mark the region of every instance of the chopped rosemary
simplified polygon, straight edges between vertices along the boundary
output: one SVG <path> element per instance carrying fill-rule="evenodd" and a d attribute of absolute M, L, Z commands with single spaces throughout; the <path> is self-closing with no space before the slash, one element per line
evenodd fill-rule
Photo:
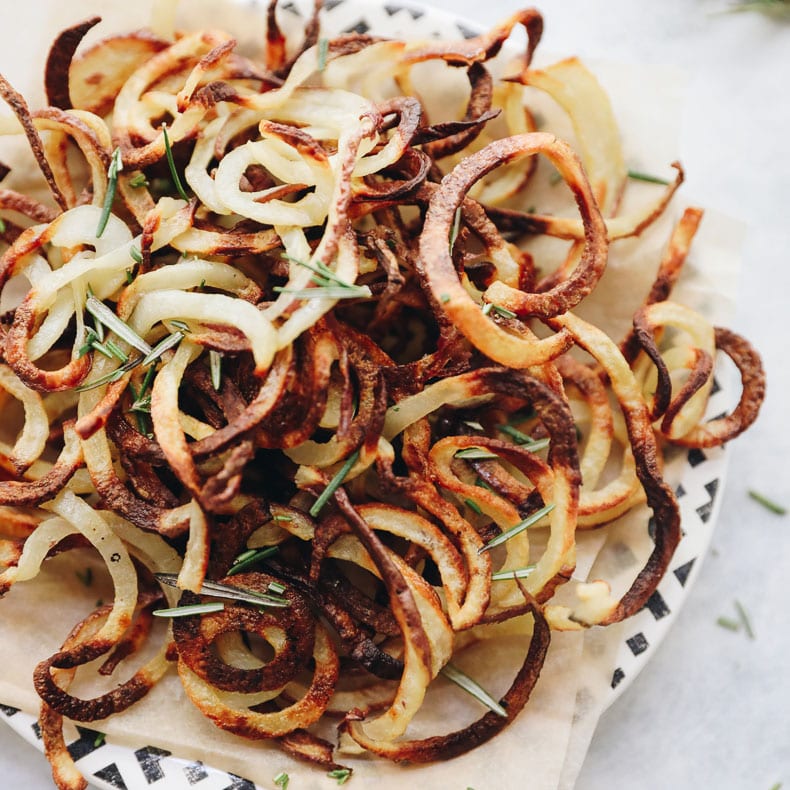
<path fill-rule="evenodd" d="M 663 185 L 669 185 L 670 182 L 666 179 L 642 172 L 632 170 L 628 170 L 627 176 L 633 180 Z"/>
<path fill-rule="evenodd" d="M 285 522 L 290 522 L 293 520 L 293 516 L 283 514 L 278 514 L 271 517 L 274 521 Z"/>
<path fill-rule="evenodd" d="M 516 313 L 508 309 L 494 303 L 487 303 L 483 306 L 482 311 L 483 315 L 489 315 L 493 311 L 503 317 L 512 319 L 517 317 Z"/>
<path fill-rule="evenodd" d="M 270 582 L 268 585 L 268 590 L 273 593 L 277 595 L 282 595 L 286 590 L 286 586 L 278 582 Z"/>
<path fill-rule="evenodd" d="M 129 250 L 130 257 L 137 263 L 142 263 L 143 259 L 141 251 L 137 247 L 131 246 Z"/>
<path fill-rule="evenodd" d="M 736 599 L 734 605 L 745 632 L 749 639 L 754 640 L 755 636 L 750 620 L 742 604 Z"/>
<path fill-rule="evenodd" d="M 242 553 L 235 558 L 227 575 L 235 575 L 253 566 L 262 560 L 274 555 L 278 550 L 278 546 L 271 546 L 260 549 L 250 549 Z"/>
<path fill-rule="evenodd" d="M 154 610 L 152 614 L 156 616 L 165 617 L 175 617 L 190 616 L 215 612 L 224 610 L 225 605 L 221 602 L 211 602 L 187 606 Z"/>
<path fill-rule="evenodd" d="M 191 330 L 189 326 L 186 322 L 176 319 L 168 319 L 167 323 L 174 327 L 185 334 L 190 334 Z"/>
<path fill-rule="evenodd" d="M 121 153 L 120 148 L 116 148 L 113 152 L 108 170 L 108 184 L 102 209 L 96 232 L 96 237 L 100 238 L 106 227 L 114 200 L 117 188 L 118 174 L 123 168 Z"/>
<path fill-rule="evenodd" d="M 365 298 L 369 297 L 373 294 L 367 286 L 349 285 L 342 286 L 319 286 L 314 288 L 298 289 L 289 289 L 284 287 L 276 286 L 272 289 L 278 293 L 286 293 L 291 295 L 297 299 L 309 299 L 324 298 L 333 299 L 356 298 Z"/>
<path fill-rule="evenodd" d="M 442 668 L 441 673 L 444 677 L 457 685 L 495 713 L 506 718 L 508 715 L 506 710 L 487 692 L 475 681 L 454 665 L 452 663 L 448 663 Z"/>
<path fill-rule="evenodd" d="M 210 373 L 212 385 L 215 391 L 219 391 L 221 387 L 221 375 L 222 354 L 214 350 L 209 350 Z"/>
<path fill-rule="evenodd" d="M 282 790 L 287 790 L 290 779 L 289 775 L 285 772 L 281 770 L 273 779 L 274 784 L 282 788 Z"/>
<path fill-rule="evenodd" d="M 145 355 L 151 353 L 151 346 L 109 308 L 91 293 L 86 301 L 86 309 L 98 322 Z"/>
<path fill-rule="evenodd" d="M 106 735 L 104 733 L 98 732 L 94 740 L 94 748 L 98 748 L 104 744 L 106 739 Z"/>
<path fill-rule="evenodd" d="M 143 173 L 138 173 L 128 181 L 129 185 L 133 188 L 138 188 L 145 187 L 149 185 L 149 183 L 146 177 Z"/>
<path fill-rule="evenodd" d="M 479 505 L 473 500 L 469 498 L 464 499 L 464 501 L 467 506 L 474 512 L 479 515 L 482 515 L 483 512 Z"/>
<path fill-rule="evenodd" d="M 495 460 L 499 457 L 494 453 L 485 449 L 476 447 L 469 447 L 455 453 L 454 457 L 467 460 Z"/>
<path fill-rule="evenodd" d="M 274 287 L 274 292 L 289 293 L 298 298 L 350 298 L 354 296 L 365 297 L 372 295 L 370 289 L 366 286 L 361 286 L 347 282 L 341 278 L 322 261 L 306 262 L 283 252 L 282 257 L 287 260 L 314 272 L 311 281 L 323 291 L 319 294 L 313 293 L 319 289 L 290 289 L 282 287 Z"/>
<path fill-rule="evenodd" d="M 321 72 L 325 70 L 327 62 L 329 44 L 329 40 L 323 37 L 318 40 L 318 62 L 317 69 Z"/>
<path fill-rule="evenodd" d="M 184 200 L 188 202 L 189 198 L 185 191 L 178 173 L 176 169 L 171 146 L 167 130 L 167 124 L 163 123 L 161 128 L 162 130 L 166 156 L 167 161 L 173 182 L 180 197 Z"/>
<path fill-rule="evenodd" d="M 92 585 L 93 579 L 93 571 L 91 567 L 87 567 L 82 571 L 75 571 L 75 575 L 84 586 L 89 587 Z"/>
<path fill-rule="evenodd" d="M 450 295 L 445 293 L 440 295 L 440 299 L 441 303 L 445 304 L 449 302 L 451 300 L 451 296 Z"/>
<path fill-rule="evenodd" d="M 544 449 L 549 446 L 550 440 L 546 438 L 535 440 L 530 436 L 507 424 L 498 425 L 498 430 L 514 439 L 516 443 L 531 451 L 536 451 Z"/>
<path fill-rule="evenodd" d="M 351 770 L 347 768 L 339 768 L 328 772 L 327 776 L 337 781 L 338 785 L 342 785 L 346 783 L 351 776 Z"/>
<path fill-rule="evenodd" d="M 535 564 L 531 564 L 524 567 L 516 569 L 504 570 L 493 573 L 491 577 L 491 581 L 512 580 L 518 578 L 526 578 L 533 573 L 537 566 Z"/>
<path fill-rule="evenodd" d="M 488 484 L 484 479 L 477 475 L 474 485 L 493 492 L 494 490 L 491 485 Z"/>
<path fill-rule="evenodd" d="M 1 217 L 0 218 L 0 233 L 5 233 L 6 229 L 6 224 L 5 220 Z"/>
<path fill-rule="evenodd" d="M 326 503 L 340 486 L 351 469 L 357 461 L 361 452 L 357 449 L 345 462 L 341 468 L 335 475 L 322 492 L 311 507 L 309 512 L 312 517 L 317 517 L 323 507 Z"/>
<path fill-rule="evenodd" d="M 289 607 L 290 603 L 287 599 L 216 582 L 204 581 L 200 590 L 202 594 L 259 605 L 283 608 Z M 159 582 L 174 587 L 178 587 L 178 574 L 158 573 L 154 575 Z"/>
<path fill-rule="evenodd" d="M 449 240 L 449 249 L 451 254 L 459 233 L 462 213 L 460 205 L 455 212 L 453 223 Z"/>
<path fill-rule="evenodd" d="M 157 343 L 149 352 L 142 361 L 143 366 L 147 366 L 162 356 L 166 351 L 171 349 L 178 345 L 184 337 L 184 332 L 178 331 L 167 336 Z"/>
<path fill-rule="evenodd" d="M 134 280 L 134 272 L 133 268 L 127 268 L 125 271 L 126 277 L 126 281 L 127 285 L 131 285 Z"/>
<path fill-rule="evenodd" d="M 751 498 L 772 512 L 778 515 L 785 515 L 787 512 L 787 508 L 780 504 L 772 500 L 758 492 L 753 490 L 749 490 L 748 493 Z"/>
<path fill-rule="evenodd" d="M 716 621 L 717 625 L 731 631 L 735 632 L 739 631 L 741 626 L 740 622 L 724 616 L 719 616 Z"/>
<path fill-rule="evenodd" d="M 478 550 L 478 553 L 489 550 L 505 542 L 533 525 L 554 509 L 555 505 L 551 503 L 536 511 L 518 524 L 502 533 L 491 540 Z"/>
<path fill-rule="evenodd" d="M 97 351 L 109 359 L 114 359 L 113 355 L 105 344 L 99 342 L 97 338 L 91 343 L 85 345 L 89 345 L 89 349 Z"/>
<path fill-rule="evenodd" d="M 137 366 L 141 361 L 141 357 L 136 357 L 112 371 L 91 382 L 80 384 L 74 389 L 79 392 L 87 391 L 106 384 L 112 383 L 119 380 L 130 370 Z"/>
<path fill-rule="evenodd" d="M 106 347 L 113 357 L 122 363 L 126 363 L 129 359 L 129 356 L 113 341 L 108 339 L 105 344 Z"/>

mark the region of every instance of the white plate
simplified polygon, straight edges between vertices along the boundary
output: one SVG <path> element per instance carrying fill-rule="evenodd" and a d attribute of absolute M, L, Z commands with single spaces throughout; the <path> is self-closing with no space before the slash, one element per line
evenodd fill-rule
<path fill-rule="evenodd" d="M 602 707 L 607 707 L 628 685 L 645 665 L 676 617 L 695 577 L 700 558 L 707 549 L 718 511 L 726 463 L 726 452 L 721 449 L 687 451 L 683 460 L 677 490 L 683 525 L 683 538 L 666 575 L 645 608 L 622 626 L 623 638 L 611 667 L 611 678 Z M 102 739 L 95 730 L 81 726 L 69 746 L 79 768 L 95 786 L 103 789 L 142 790 L 156 784 L 169 790 L 262 790 L 260 786 L 240 777 L 194 762 L 182 760 L 159 748 L 143 745 L 137 749 L 127 748 Z M 477 32 L 475 25 L 445 12 L 396 0 L 377 2 L 362 0 L 326 0 L 322 16 L 322 29 L 329 34 L 355 32 L 411 38 L 472 36 Z M 11 707 L 0 706 L 0 719 L 38 749 L 42 748 L 35 717 Z M 730 405 L 731 395 L 728 386 L 714 388 L 709 413 L 720 414 Z M 286 0 L 280 7 L 281 13 L 297 15 L 307 6 Z M 247 0 L 245 7 L 265 9 L 265 2 Z"/>

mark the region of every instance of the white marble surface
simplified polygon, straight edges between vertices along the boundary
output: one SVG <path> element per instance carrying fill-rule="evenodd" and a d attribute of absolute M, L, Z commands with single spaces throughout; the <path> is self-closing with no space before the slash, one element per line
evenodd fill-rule
<path fill-rule="evenodd" d="M 779 329 L 790 308 L 790 26 L 754 13 L 726 14 L 727 0 L 544 0 L 538 5 L 546 16 L 545 49 L 628 63 L 643 62 L 678 65 L 689 73 L 689 85 L 682 130 L 681 155 L 688 174 L 683 198 L 745 221 L 749 229 L 744 249 L 738 312 L 732 327 L 750 338 L 761 350 L 768 373 L 769 394 L 757 426 L 734 443 L 721 515 L 709 554 L 689 599 L 673 629 L 642 674 L 603 718 L 580 776 L 576 790 L 648 790 L 712 788 L 770 790 L 778 781 L 790 788 L 790 684 L 787 671 L 790 652 L 785 574 L 790 566 L 790 517 L 774 516 L 746 496 L 751 487 L 790 505 L 790 433 L 785 400 L 790 389 L 790 366 L 783 356 L 788 343 L 786 329 Z M 9 730 L 0 727 L 0 761 L 3 765 L 2 788 L 46 788 L 52 785 L 44 759 Z M 513 0 L 432 0 L 432 4 L 488 26 L 522 4 Z M 718 615 L 732 616 L 735 598 L 749 610 L 756 636 L 753 641 L 715 625 Z"/>

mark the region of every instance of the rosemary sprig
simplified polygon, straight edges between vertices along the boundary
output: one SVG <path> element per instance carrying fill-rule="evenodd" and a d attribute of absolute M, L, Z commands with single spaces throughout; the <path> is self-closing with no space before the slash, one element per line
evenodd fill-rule
<path fill-rule="evenodd" d="M 289 775 L 285 772 L 281 770 L 273 779 L 274 784 L 278 786 L 283 790 L 287 790 L 290 779 Z"/>
<path fill-rule="evenodd" d="M 737 621 L 730 618 L 723 616 L 719 616 L 716 621 L 717 625 L 731 631 L 735 632 L 740 630 L 741 624 Z"/>
<path fill-rule="evenodd" d="M 492 573 L 491 578 L 492 581 L 512 580 L 517 578 L 519 579 L 526 578 L 532 574 L 537 566 L 535 564 L 531 564 L 524 567 L 516 569 L 504 570 Z"/>
<path fill-rule="evenodd" d="M 502 432 L 506 434 L 515 440 L 515 442 L 525 449 L 535 452 L 544 449 L 549 446 L 550 438 L 545 438 L 537 440 L 508 424 L 503 424 L 496 427 Z"/>
<path fill-rule="evenodd" d="M 347 768 L 338 768 L 331 771 L 327 773 L 328 777 L 337 780 L 338 785 L 342 785 L 346 783 L 351 776 L 351 770 Z"/>
<path fill-rule="evenodd" d="M 168 319 L 167 322 L 170 326 L 174 327 L 185 334 L 190 334 L 191 330 L 190 326 L 186 322 L 176 319 Z"/>
<path fill-rule="evenodd" d="M 187 606 L 153 610 L 152 614 L 156 616 L 165 617 L 179 617 L 210 613 L 224 610 L 225 604 L 221 602 L 211 602 Z"/>
<path fill-rule="evenodd" d="M 209 352 L 210 374 L 212 385 L 215 391 L 219 391 L 221 387 L 221 376 L 222 354 L 212 349 Z"/>
<path fill-rule="evenodd" d="M 477 553 L 487 551 L 503 543 L 532 526 L 554 509 L 555 505 L 551 503 L 536 511 L 518 524 L 511 528 L 503 532 L 485 544 Z"/>
<path fill-rule="evenodd" d="M 129 361 L 112 371 L 91 382 L 78 385 L 75 389 L 78 392 L 82 392 L 96 388 L 119 380 L 130 370 L 137 366 L 141 362 L 142 358 L 138 356 L 129 360 Z"/>
<path fill-rule="evenodd" d="M 633 170 L 628 170 L 627 174 L 630 179 L 650 183 L 664 185 L 669 185 L 670 181 L 666 179 L 642 172 Z"/>
<path fill-rule="evenodd" d="M 146 177 L 143 173 L 138 173 L 128 181 L 130 187 L 135 188 L 147 187 L 149 183 Z"/>
<path fill-rule="evenodd" d="M 516 318 L 517 314 L 514 312 L 497 304 L 488 302 L 483 306 L 482 311 L 483 315 L 488 315 L 493 311 L 505 318 Z"/>
<path fill-rule="evenodd" d="M 328 54 L 329 42 L 327 38 L 323 37 L 318 40 L 317 48 L 318 63 L 317 68 L 319 72 L 323 72 L 326 67 Z"/>
<path fill-rule="evenodd" d="M 321 510 L 334 493 L 340 486 L 351 469 L 357 461 L 361 452 L 357 449 L 345 462 L 341 468 L 335 475 L 316 500 L 310 509 L 309 512 L 312 517 L 317 517 Z"/>
<path fill-rule="evenodd" d="M 754 490 L 749 490 L 748 495 L 754 500 L 770 511 L 778 515 L 784 515 L 788 512 L 786 507 L 770 499 L 764 495 Z"/>
<path fill-rule="evenodd" d="M 166 351 L 171 349 L 178 345 L 184 337 L 184 332 L 178 331 L 165 337 L 152 348 L 142 361 L 143 366 L 147 366 L 162 356 Z"/>
<path fill-rule="evenodd" d="M 261 606 L 269 606 L 277 608 L 285 608 L 290 606 L 290 602 L 286 599 L 215 582 L 204 581 L 199 592 L 203 594 L 235 601 L 239 601 Z M 159 582 L 178 588 L 178 574 L 158 573 L 154 575 Z"/>
<path fill-rule="evenodd" d="M 116 148 L 113 152 L 108 170 L 108 183 L 104 201 L 96 232 L 96 238 L 100 238 L 104 231 L 108 222 L 117 189 L 118 174 L 123 168 L 122 158 L 120 148 Z"/>
<path fill-rule="evenodd" d="M 483 512 L 479 505 L 473 500 L 469 498 L 465 498 L 464 503 L 474 512 L 479 515 L 482 515 Z"/>
<path fill-rule="evenodd" d="M 285 293 L 290 294 L 297 299 L 312 299 L 323 298 L 334 299 L 357 298 L 365 298 L 369 297 L 373 294 L 367 286 L 349 285 L 343 286 L 319 286 L 314 288 L 300 289 L 290 289 L 285 287 L 275 286 L 272 290 L 278 293 Z"/>
<path fill-rule="evenodd" d="M 184 200 L 188 202 L 189 198 L 185 191 L 175 165 L 171 146 L 167 129 L 167 124 L 163 123 L 161 128 L 162 130 L 166 157 L 173 182 L 180 197 Z"/>
<path fill-rule="evenodd" d="M 475 681 L 450 662 L 441 669 L 441 673 L 444 677 L 457 685 L 498 715 L 507 718 L 507 711 L 486 691 Z"/>
<path fill-rule="evenodd" d="M 283 253 L 282 257 L 287 260 L 305 268 L 313 273 L 312 280 L 316 285 L 326 288 L 334 286 L 350 289 L 365 289 L 366 295 L 370 295 L 370 290 L 365 286 L 360 286 L 347 282 L 340 277 L 331 269 L 321 261 L 309 262 L 291 256 L 287 253 Z M 278 289 L 285 292 L 291 292 L 284 289 Z"/>
<path fill-rule="evenodd" d="M 260 561 L 276 554 L 278 550 L 278 546 L 271 546 L 260 549 L 250 549 L 244 552 L 235 558 L 227 575 L 235 575 L 255 565 Z"/>
<path fill-rule="evenodd" d="M 474 447 L 469 447 L 455 453 L 454 457 L 457 458 L 467 460 L 495 460 L 500 457 L 494 453 L 482 448 Z"/>
<path fill-rule="evenodd" d="M 146 355 L 152 351 L 151 346 L 143 339 L 127 324 L 123 321 L 109 308 L 91 293 L 86 301 L 86 310 L 102 325 L 113 332 L 120 338 L 124 340 L 130 345 Z"/>
<path fill-rule="evenodd" d="M 749 639 L 754 640 L 756 637 L 749 618 L 743 605 L 736 598 L 734 605 L 745 632 Z"/>
<path fill-rule="evenodd" d="M 451 254 L 459 233 L 460 231 L 462 212 L 460 205 L 455 211 L 453 223 L 449 239 L 449 249 Z"/>

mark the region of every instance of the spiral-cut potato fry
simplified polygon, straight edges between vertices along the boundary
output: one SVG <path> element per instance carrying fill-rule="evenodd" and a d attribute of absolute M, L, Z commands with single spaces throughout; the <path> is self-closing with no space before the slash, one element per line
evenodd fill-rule
<path fill-rule="evenodd" d="M 727 442 L 754 422 L 766 387 L 759 357 L 746 341 L 670 298 L 703 212 L 689 208 L 679 221 L 627 337 L 615 339 L 574 312 L 601 284 L 610 248 L 664 214 L 683 173 L 639 213 L 619 213 L 627 183 L 616 120 L 601 86 L 576 58 L 537 70 L 530 63 L 543 27 L 538 11 L 524 11 L 470 40 L 416 43 L 352 34 L 322 39 L 319 1 L 295 53 L 281 30 L 273 1 L 260 53 L 242 56 L 222 30 L 181 31 L 170 40 L 146 31 L 115 34 L 80 52 L 96 17 L 64 31 L 53 45 L 45 72 L 49 107 L 32 110 L 2 76 L 0 93 L 15 114 L 0 131 L 26 135 L 55 206 L 14 190 L 0 189 L 0 294 L 8 305 L 0 330 L 0 404 L 11 416 L 0 442 L 0 593 L 35 576 L 51 555 L 91 546 L 114 584 L 114 600 L 79 618 L 60 648 L 34 670 L 44 742 L 58 788 L 84 787 L 63 740 L 64 718 L 88 722 L 119 712 L 141 698 L 174 665 L 189 700 L 218 727 L 249 739 L 270 739 L 290 754 L 332 769 L 360 748 L 391 760 L 417 763 L 451 758 L 487 741 L 516 719 L 538 681 L 553 631 L 613 623 L 636 613 L 657 587 L 680 537 L 679 509 L 663 471 L 663 446 L 709 447 Z M 413 735 L 413 724 L 440 673 L 452 678 L 454 655 L 475 640 L 495 651 L 502 633 L 524 638 L 523 660 L 509 689 L 477 720 L 425 738 Z M 576 530 L 602 528 L 642 502 L 652 510 L 652 550 L 623 593 L 613 594 L 606 579 L 576 579 Z M 705 421 L 718 351 L 730 356 L 742 374 L 742 395 L 732 414 Z M 110 674 L 153 641 L 157 648 L 126 681 L 87 700 L 72 691 L 77 673 Z M 526 88 L 544 93 L 571 120 L 574 141 L 535 127 Z M 542 210 L 540 153 L 568 186 L 567 213 Z M 455 115 L 432 104 L 422 69 L 460 90 Z M 572 242 L 559 263 L 537 259 L 523 244 L 539 234 Z M 496 56 L 519 24 L 527 30 L 527 52 L 503 69 Z M 331 716 L 341 717 L 341 754 L 315 728 Z M 155 613 L 175 617 L 165 637 L 150 624 Z"/>

